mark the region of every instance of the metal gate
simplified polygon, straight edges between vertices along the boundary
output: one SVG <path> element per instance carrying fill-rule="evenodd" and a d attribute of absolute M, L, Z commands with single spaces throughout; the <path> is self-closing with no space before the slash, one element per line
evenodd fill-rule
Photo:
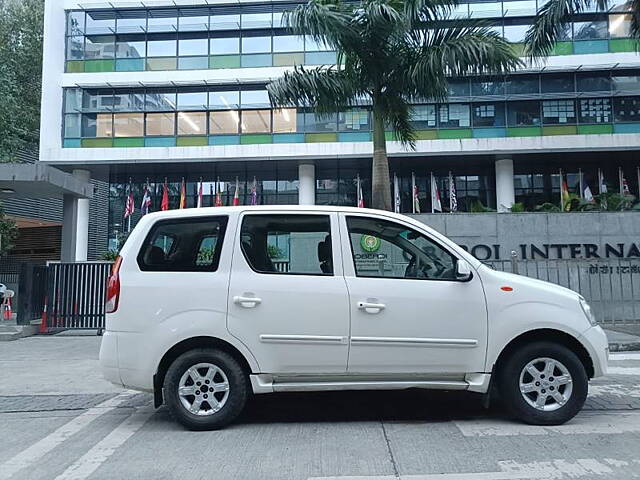
<path fill-rule="evenodd" d="M 104 329 L 105 311 L 106 284 L 111 266 L 111 262 L 87 262 L 85 263 L 48 263 L 47 268 L 47 284 L 42 324 L 42 331 L 52 331 L 64 329 Z"/>

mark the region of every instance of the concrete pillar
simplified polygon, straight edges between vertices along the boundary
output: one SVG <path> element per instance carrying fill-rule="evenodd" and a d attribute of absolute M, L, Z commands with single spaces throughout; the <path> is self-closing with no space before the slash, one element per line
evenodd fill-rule
<path fill-rule="evenodd" d="M 496 194 L 497 212 L 508 212 L 515 202 L 514 171 L 513 160 L 510 158 L 502 158 L 495 161 L 496 185 Z"/>
<path fill-rule="evenodd" d="M 315 185 L 316 181 L 315 176 L 315 165 L 311 163 L 303 163 L 299 165 L 299 205 L 315 205 Z"/>
<path fill-rule="evenodd" d="M 64 262 L 80 262 L 87 261 L 88 253 L 88 235 L 89 213 L 89 199 L 78 198 L 71 195 L 63 195 L 63 202 L 62 252 L 61 259 Z M 85 170 L 75 170 L 71 173 L 80 180 L 88 183 L 90 179 L 90 172 Z"/>

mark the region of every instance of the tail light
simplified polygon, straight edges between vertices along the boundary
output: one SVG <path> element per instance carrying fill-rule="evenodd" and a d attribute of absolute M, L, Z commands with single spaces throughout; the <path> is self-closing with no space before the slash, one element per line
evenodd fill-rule
<path fill-rule="evenodd" d="M 120 290 L 120 285 L 119 272 L 122 261 L 122 257 L 118 256 L 112 268 L 111 273 L 107 281 L 106 308 L 106 313 L 113 313 L 117 311 L 119 302 Z"/>

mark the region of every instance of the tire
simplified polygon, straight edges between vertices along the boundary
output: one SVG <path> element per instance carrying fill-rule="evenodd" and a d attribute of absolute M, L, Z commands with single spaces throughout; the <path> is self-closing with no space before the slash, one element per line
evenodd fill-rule
<path fill-rule="evenodd" d="M 576 354 L 565 346 L 556 343 L 539 341 L 519 347 L 508 356 L 499 369 L 497 380 L 500 395 L 505 406 L 513 417 L 531 425 L 560 425 L 570 420 L 582 409 L 588 393 L 588 376 L 582 363 Z M 521 386 L 525 393 L 521 392 Z"/>
<path fill-rule="evenodd" d="M 167 372 L 164 383 L 164 393 L 167 405 L 171 414 L 177 421 L 190 430 L 213 430 L 222 428 L 233 422 L 241 413 L 246 403 L 250 390 L 247 376 L 239 362 L 226 352 L 213 349 L 194 349 L 181 355 L 172 363 Z"/>

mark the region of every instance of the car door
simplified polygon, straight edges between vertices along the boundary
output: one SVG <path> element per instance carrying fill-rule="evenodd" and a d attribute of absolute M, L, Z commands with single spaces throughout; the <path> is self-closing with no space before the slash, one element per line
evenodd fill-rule
<path fill-rule="evenodd" d="M 345 277 L 350 297 L 351 329 L 348 371 L 352 373 L 412 373 L 437 374 L 479 372 L 483 370 L 487 337 L 487 313 L 482 285 L 477 274 L 465 282 L 456 280 L 456 255 L 438 240 L 408 224 L 404 224 L 391 217 L 345 213 L 340 215 L 341 230 L 346 233 L 342 237 Z"/>
<path fill-rule="evenodd" d="M 314 211 L 304 212 L 245 212 L 241 216 L 235 241 L 229 290 L 228 319 L 228 330 L 250 349 L 258 361 L 261 373 L 280 374 L 345 373 L 347 364 L 349 320 L 349 303 L 343 275 L 337 214 Z"/>

